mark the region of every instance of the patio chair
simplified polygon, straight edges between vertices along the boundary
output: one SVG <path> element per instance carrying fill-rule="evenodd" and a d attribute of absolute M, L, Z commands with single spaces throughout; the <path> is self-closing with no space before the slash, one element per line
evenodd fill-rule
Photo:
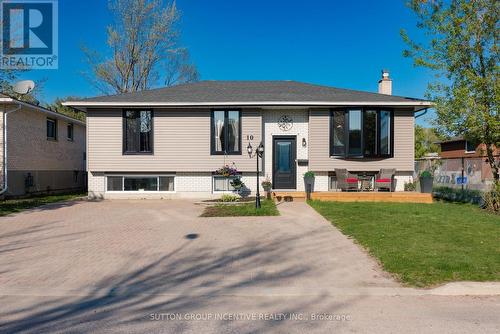
<path fill-rule="evenodd" d="M 336 176 L 337 180 L 337 187 L 341 189 L 343 191 L 347 191 L 352 190 L 357 191 L 359 190 L 358 185 L 358 179 L 356 175 L 348 172 L 347 169 L 335 169 Z"/>
<path fill-rule="evenodd" d="M 394 176 L 396 172 L 396 169 L 380 169 L 380 171 L 375 177 L 375 190 L 377 191 L 381 189 L 388 189 L 391 193 L 393 190 L 393 182 Z"/>

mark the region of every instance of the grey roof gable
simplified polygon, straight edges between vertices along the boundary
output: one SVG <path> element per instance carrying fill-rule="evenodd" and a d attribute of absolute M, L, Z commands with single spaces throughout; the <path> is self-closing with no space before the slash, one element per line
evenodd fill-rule
<path fill-rule="evenodd" d="M 419 99 L 382 94 L 323 86 L 293 81 L 201 81 L 194 83 L 183 84 L 175 86 L 117 95 L 90 98 L 79 101 L 89 105 L 93 102 L 100 103 L 175 103 L 179 104 L 200 103 L 243 103 L 276 102 L 302 103 L 315 102 L 335 103 L 342 102 L 386 102 L 390 103 L 395 102 L 419 103 L 426 101 Z M 74 101 L 67 103 L 69 105 L 79 105 Z"/>

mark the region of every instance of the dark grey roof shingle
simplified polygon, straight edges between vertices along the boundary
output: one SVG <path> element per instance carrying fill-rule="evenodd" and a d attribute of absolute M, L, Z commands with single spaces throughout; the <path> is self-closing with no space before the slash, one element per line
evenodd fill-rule
<path fill-rule="evenodd" d="M 387 95 L 382 94 L 323 86 L 293 81 L 201 81 L 195 83 L 183 84 L 175 86 L 117 95 L 96 97 L 82 100 L 86 102 L 145 102 L 168 103 L 203 103 L 222 102 L 226 103 L 235 102 L 357 102 L 365 101 L 374 102 L 418 102 L 424 100 L 412 98 Z"/>

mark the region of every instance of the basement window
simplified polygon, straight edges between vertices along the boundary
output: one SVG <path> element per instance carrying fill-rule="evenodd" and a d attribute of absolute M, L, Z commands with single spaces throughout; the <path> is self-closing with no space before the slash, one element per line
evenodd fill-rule
<path fill-rule="evenodd" d="M 107 191 L 110 192 L 175 192 L 175 175 L 140 175 L 142 176 L 131 175 L 115 176 L 109 175 L 107 178 Z"/>
<path fill-rule="evenodd" d="M 230 192 L 235 191 L 234 187 L 231 185 L 231 181 L 235 179 L 240 179 L 241 175 L 227 177 L 218 175 L 214 175 L 213 178 L 213 191 L 214 193 L 221 192 Z"/>

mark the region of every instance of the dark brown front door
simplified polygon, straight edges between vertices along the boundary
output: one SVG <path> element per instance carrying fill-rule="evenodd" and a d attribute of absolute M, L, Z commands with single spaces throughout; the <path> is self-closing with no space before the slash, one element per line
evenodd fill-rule
<path fill-rule="evenodd" d="M 296 137 L 285 137 L 277 136 L 273 138 L 273 189 L 296 189 Z"/>

